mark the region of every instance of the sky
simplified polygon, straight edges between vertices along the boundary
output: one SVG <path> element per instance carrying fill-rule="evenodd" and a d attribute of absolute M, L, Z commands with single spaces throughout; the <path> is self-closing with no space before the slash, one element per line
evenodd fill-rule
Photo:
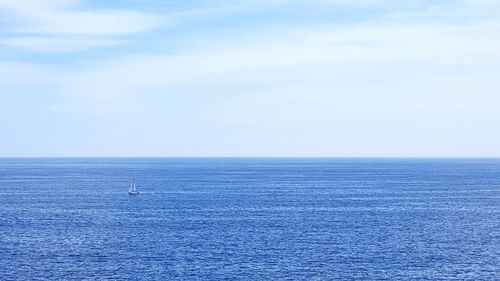
<path fill-rule="evenodd" d="M 500 0 L 166 0 L 0 0 L 0 157 L 143 156 L 276 157 L 500 157 Z"/>

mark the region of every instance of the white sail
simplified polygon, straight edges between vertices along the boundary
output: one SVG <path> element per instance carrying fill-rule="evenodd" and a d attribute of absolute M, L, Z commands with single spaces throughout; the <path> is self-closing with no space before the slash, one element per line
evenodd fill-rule
<path fill-rule="evenodd" d="M 135 181 L 134 179 L 130 186 L 128 190 L 129 195 L 136 195 L 140 193 L 138 191 L 137 193 L 135 182 Z"/>

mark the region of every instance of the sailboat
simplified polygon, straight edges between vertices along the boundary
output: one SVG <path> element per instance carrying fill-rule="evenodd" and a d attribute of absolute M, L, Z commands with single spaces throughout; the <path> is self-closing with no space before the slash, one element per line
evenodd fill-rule
<path fill-rule="evenodd" d="M 137 195 L 141 194 L 136 190 L 136 186 L 135 181 L 134 179 L 128 190 L 128 194 L 131 195 Z"/>

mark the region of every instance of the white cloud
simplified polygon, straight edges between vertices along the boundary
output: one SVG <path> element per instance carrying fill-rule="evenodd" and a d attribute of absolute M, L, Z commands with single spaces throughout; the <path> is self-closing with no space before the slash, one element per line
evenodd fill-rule
<path fill-rule="evenodd" d="M 426 65 L 430 68 L 434 65 L 490 65 L 500 63 L 500 39 L 493 35 L 500 33 L 500 24 L 496 22 L 483 22 L 479 20 L 462 24 L 442 23 L 408 23 L 388 21 L 358 24 L 340 25 L 305 25 L 293 28 L 270 31 L 261 31 L 230 39 L 211 38 L 211 42 L 197 39 L 196 48 L 170 55 L 139 55 L 81 66 L 79 71 L 61 73 L 56 76 L 62 77 L 59 90 L 69 99 L 101 99 L 118 98 L 123 95 L 141 94 L 146 89 L 187 85 L 195 83 L 204 84 L 230 83 L 269 84 L 274 80 L 286 83 L 295 82 L 299 79 L 309 79 L 311 75 L 303 77 L 293 77 L 294 81 L 282 81 L 299 69 L 319 69 L 336 71 L 344 65 L 374 64 L 385 65 Z M 79 37 L 66 41 L 57 38 L 37 37 L 24 37 L 12 39 L 2 39 L 0 43 L 26 48 L 49 51 L 70 51 L 96 46 L 104 46 L 120 43 L 113 39 L 87 38 L 79 41 Z"/>
<path fill-rule="evenodd" d="M 0 39 L 0 45 L 3 45 L 21 48 L 35 52 L 69 52 L 85 50 L 93 47 L 110 46 L 122 44 L 123 40 L 78 37 L 70 38 L 61 38 L 57 37 L 53 38 L 49 37 L 34 36 L 32 37 L 17 37 L 4 39 Z"/>
<path fill-rule="evenodd" d="M 81 84 L 74 80 L 94 81 L 94 85 L 101 83 L 112 83 L 126 88 L 157 87 L 187 83 L 217 81 L 234 81 L 240 73 L 240 79 L 244 80 L 245 75 L 275 69 L 310 67 L 326 67 L 347 64 L 392 64 L 401 65 L 405 64 L 450 65 L 485 64 L 500 63 L 500 40 L 490 34 L 500 32 L 500 25 L 492 24 L 482 24 L 458 26 L 438 25 L 383 25 L 344 27 L 312 27 L 257 35 L 249 40 L 210 43 L 201 46 L 199 50 L 183 54 L 138 56 L 98 64 L 63 80 L 76 84 Z M 107 91 L 101 95 L 113 94 Z"/>
<path fill-rule="evenodd" d="M 54 1 L 40 0 L 18 0 L 14 1 L 6 0 L 0 0 L 0 14 L 8 24 L 9 37 L 5 37 L 1 40 L 0 44 L 24 48 L 30 51 L 39 51 L 62 52 L 83 50 L 93 47 L 98 47 L 114 45 L 125 42 L 124 40 L 117 40 L 116 37 L 143 32 L 167 23 L 159 17 L 134 11 L 118 10 L 82 10 L 80 0 L 58 0 Z"/>
<path fill-rule="evenodd" d="M 370 5 L 380 3 L 385 1 L 377 0 L 316 0 L 312 1 L 307 1 L 306 4 L 311 5 L 325 4 L 338 5 L 358 6 L 359 5 Z M 235 4 L 244 5 L 254 5 L 259 6 L 266 5 L 264 6 L 273 5 L 277 5 L 296 4 L 303 3 L 306 1 L 296 0 L 242 0 L 238 1 L 225 1 L 229 4 L 237 5 Z"/>
<path fill-rule="evenodd" d="M 500 4 L 500 1 L 498 0 L 461 0 L 462 3 L 470 5 L 496 5 Z"/>
<path fill-rule="evenodd" d="M 32 19 L 33 25 L 26 27 L 19 27 L 15 29 L 17 32 L 36 33 L 90 35 L 96 35 L 100 36 L 111 35 L 115 36 L 120 35 L 132 34 L 142 32 L 158 26 L 161 22 L 159 18 L 154 17 L 134 12 L 119 11 L 103 12 L 81 12 L 66 11 L 62 12 L 52 12 L 42 15 L 37 15 L 37 17 Z"/>
<path fill-rule="evenodd" d="M 2 10 L 9 16 L 18 20 L 18 26 L 13 29 L 18 32 L 35 33 L 64 34 L 75 35 L 118 35 L 131 34 L 144 31 L 158 26 L 162 23 L 159 17 L 131 11 L 123 11 L 119 10 L 113 11 L 106 10 L 100 11 L 81 11 L 77 9 L 81 1 L 51 1 L 19 0 L 15 1 L 3 0 L 0 3 L 0 11 Z"/>

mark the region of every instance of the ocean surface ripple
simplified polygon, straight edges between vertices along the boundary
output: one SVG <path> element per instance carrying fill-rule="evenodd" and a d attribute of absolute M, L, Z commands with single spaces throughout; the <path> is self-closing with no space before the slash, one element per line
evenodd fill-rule
<path fill-rule="evenodd" d="M 0 159 L 0 280 L 239 280 L 500 280 L 500 160 L 489 159 L 333 159 L 143 158 L 26 159 Z M 129 196 L 126 191 L 134 178 L 141 195 Z"/>

